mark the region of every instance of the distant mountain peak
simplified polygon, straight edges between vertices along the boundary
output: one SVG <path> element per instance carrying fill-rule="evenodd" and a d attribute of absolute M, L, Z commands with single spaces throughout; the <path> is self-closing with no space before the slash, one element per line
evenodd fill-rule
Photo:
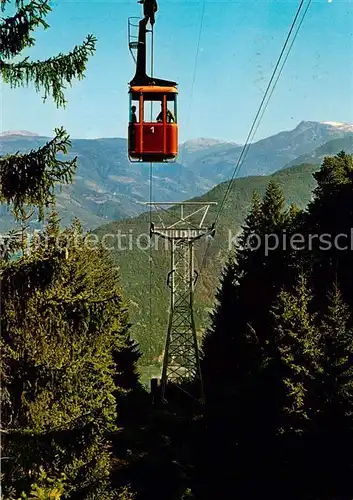
<path fill-rule="evenodd" d="M 320 125 L 324 125 L 324 123 L 316 122 L 318 121 L 307 120 L 303 120 L 299 122 L 299 123 L 295 128 L 294 130 L 303 129 L 307 129 L 315 127 L 319 127 Z"/>
<path fill-rule="evenodd" d="M 238 144 L 234 142 L 215 139 L 211 138 L 206 138 L 202 137 L 200 138 L 192 139 L 185 141 L 182 145 L 182 147 L 187 148 L 189 151 L 196 150 L 213 147 L 215 146 L 222 145 L 227 145 L 225 144 L 237 146 Z"/>
<path fill-rule="evenodd" d="M 353 131 L 353 123 L 348 123 L 332 121 L 325 121 L 321 122 L 313 121 L 302 121 L 297 125 L 296 129 L 308 129 L 312 127 L 316 128 L 322 126 L 326 127 L 330 129 L 340 130 L 344 132 L 349 132 Z"/>
<path fill-rule="evenodd" d="M 1 133 L 0 132 L 0 137 L 15 136 L 37 137 L 39 137 L 39 134 L 33 132 L 27 131 L 18 131 L 14 130 L 16 131 L 5 131 Z"/>

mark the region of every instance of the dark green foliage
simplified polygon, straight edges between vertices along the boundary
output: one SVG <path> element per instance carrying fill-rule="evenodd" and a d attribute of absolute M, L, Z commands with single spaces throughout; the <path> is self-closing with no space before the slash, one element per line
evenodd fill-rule
<path fill-rule="evenodd" d="M 353 370 L 352 366 L 353 358 L 353 329 L 348 326 L 351 322 L 352 310 L 343 302 L 341 293 L 336 283 L 328 295 L 329 304 L 320 326 L 323 355 L 322 360 L 322 373 L 320 378 L 319 405 L 320 410 L 317 414 L 315 420 L 315 431 L 313 437 L 313 445 L 316 451 L 313 472 L 323 494 L 331 493 L 332 497 L 339 494 L 341 498 L 347 498 L 352 495 L 352 488 L 351 481 L 353 466 L 352 448 L 353 444 Z"/>
<path fill-rule="evenodd" d="M 334 157 L 325 158 L 321 170 L 315 174 L 318 184 L 314 192 L 314 199 L 309 205 L 308 210 L 302 220 L 300 231 L 304 234 L 306 251 L 301 252 L 305 265 L 311 269 L 311 285 L 315 291 L 316 306 L 324 312 L 327 307 L 327 291 L 337 278 L 344 299 L 350 307 L 353 307 L 353 263 L 352 240 L 353 214 L 353 156 L 342 152 Z"/>
<path fill-rule="evenodd" d="M 352 158 L 342 153 L 333 158 L 326 158 L 317 177 L 318 185 L 314 199 L 305 212 L 301 212 L 293 205 L 286 211 L 283 197 L 275 184 L 270 184 L 261 202 L 255 194 L 234 261 L 230 258 L 223 275 L 210 328 L 203 341 L 204 356 L 202 362 L 206 393 L 206 407 L 200 427 L 203 438 L 197 462 L 194 490 L 197 498 L 233 497 L 256 498 L 260 495 L 272 498 L 309 499 L 329 498 L 346 499 L 352 496 L 351 476 L 353 468 L 352 451 L 352 359 L 352 263 L 349 251 L 323 250 L 315 245 L 311 253 L 306 246 L 303 251 L 279 244 L 275 249 L 265 248 L 266 236 L 287 233 L 288 238 L 297 232 L 307 237 L 313 229 L 318 235 L 329 229 L 335 236 L 352 225 L 352 201 L 351 184 Z M 343 294 L 336 288 L 327 299 L 327 292 L 338 273 Z"/>
<path fill-rule="evenodd" d="M 322 375 L 322 344 L 316 316 L 312 311 L 312 292 L 309 287 L 307 277 L 301 271 L 292 289 L 282 290 L 279 294 L 271 309 L 273 316 L 273 342 L 276 349 L 274 354 L 276 370 L 272 374 L 278 388 L 276 431 L 272 438 L 271 448 L 275 451 L 273 463 L 276 472 L 272 477 L 272 493 L 275 498 L 281 498 L 283 489 L 287 489 L 291 485 L 286 497 L 291 499 L 310 498 L 312 494 L 316 495 L 318 485 L 313 473 L 313 459 L 316 449 L 312 439 L 315 428 L 315 420 L 320 408 L 318 393 L 320 389 L 320 379 Z"/>
<path fill-rule="evenodd" d="M 328 382 L 326 395 L 328 404 L 334 403 L 336 398 L 343 403 L 345 403 L 346 410 L 352 404 L 353 374 L 351 362 L 353 353 L 353 332 L 349 325 L 351 318 L 351 312 L 349 307 L 343 302 L 341 293 L 337 285 L 335 285 L 328 296 L 329 300 L 329 306 L 321 324 L 322 337 L 324 352 L 323 375 Z"/>
<path fill-rule="evenodd" d="M 3 80 L 13 88 L 26 86 L 33 81 L 37 93 L 44 88 L 45 93 L 43 98 L 44 102 L 51 92 L 57 107 L 64 106 L 66 103 L 63 91 L 65 84 L 71 85 L 73 80 L 83 78 L 89 55 L 94 54 L 96 38 L 88 34 L 86 41 L 80 46 L 76 46 L 70 54 L 60 54 L 45 61 L 28 61 L 28 56 L 19 62 L 11 62 L 12 58 L 21 54 L 24 49 L 34 45 L 34 40 L 30 33 L 40 25 L 46 29 L 50 26 L 43 19 L 51 10 L 47 0 L 30 1 L 26 6 L 23 2 L 3 2 L 15 4 L 17 10 L 14 15 L 3 19 L 0 28 L 2 41 L 0 47 L 0 56 L 1 60 L 0 71 Z"/>
<path fill-rule="evenodd" d="M 57 183 L 68 183 L 72 181 L 72 177 L 76 168 L 76 158 L 65 162 L 56 158 L 59 152 L 66 154 L 70 145 L 71 145 L 68 134 L 62 129 L 55 129 L 56 137 L 41 148 L 24 155 L 19 154 L 6 156 L 0 159 L 0 201 L 13 205 L 15 217 L 18 217 L 25 206 L 34 206 L 39 208 L 40 219 L 44 216 L 44 206 L 55 202 L 54 187 Z"/>
<path fill-rule="evenodd" d="M 128 393 L 138 385 L 132 369 L 137 357 L 132 351 L 127 332 L 128 323 L 116 275 L 111 268 L 111 262 L 100 247 L 88 249 L 88 239 L 82 232 L 78 222 L 60 234 L 58 221 L 53 217 L 41 239 L 32 243 L 29 254 L 6 266 L 2 273 L 1 316 L 3 369 L 4 373 L 2 423 L 7 432 L 4 452 L 10 457 L 18 457 L 7 462 L 2 470 L 4 476 L 3 485 L 5 493 L 13 486 L 19 493 L 29 487 L 30 470 L 36 471 L 40 465 L 48 467 L 52 477 L 62 472 L 67 476 L 66 494 L 73 498 L 90 498 L 95 491 L 95 498 L 110 498 L 107 491 L 110 471 L 110 454 L 107 434 L 115 430 L 117 416 L 115 394 L 121 390 L 113 384 L 116 377 L 122 382 L 122 393 Z M 61 251 L 56 246 L 59 239 Z M 128 376 L 124 382 L 124 372 Z"/>
<path fill-rule="evenodd" d="M 41 26 L 45 29 L 49 27 L 49 26 L 42 17 L 48 14 L 51 9 L 48 5 L 48 1 L 40 3 L 32 2 L 28 5 L 23 5 L 22 2 L 17 2 L 18 6 L 18 10 L 14 15 L 3 20 L 0 25 L 0 54 L 7 59 L 15 57 L 18 54 L 22 52 L 25 48 L 33 46 L 35 41 L 31 34 L 32 31 L 39 26 Z M 5 2 L 3 2 L 2 11 L 4 10 Z"/>
<path fill-rule="evenodd" d="M 315 322 L 315 318 L 310 311 L 310 303 L 312 299 L 311 291 L 308 287 L 308 281 L 304 275 L 300 275 L 293 293 L 282 291 L 279 295 L 278 301 L 273 309 L 276 324 L 275 331 L 275 341 L 279 354 L 284 376 L 283 380 L 286 396 L 286 403 L 283 409 L 286 415 L 284 427 L 280 430 L 284 432 L 305 432 L 306 422 L 312 418 L 315 408 L 310 408 L 310 404 L 313 400 L 312 396 L 316 387 L 315 383 L 320 370 L 321 360 L 320 335 Z"/>
<path fill-rule="evenodd" d="M 323 162 L 321 169 L 313 175 L 318 183 L 318 187 L 314 191 L 316 197 L 320 199 L 326 194 L 333 194 L 338 186 L 351 183 L 353 179 L 353 166 L 352 155 L 347 154 L 343 151 L 342 151 L 333 157 L 326 157 Z"/>
<path fill-rule="evenodd" d="M 235 278 L 236 278 L 234 266 L 231 258 L 226 265 L 221 280 L 220 287 L 216 296 L 217 304 L 215 310 L 212 314 L 212 324 L 210 329 L 204 336 L 202 348 L 203 353 L 202 364 L 202 369 L 204 373 L 204 383 L 208 394 L 211 391 L 212 383 L 218 376 L 220 371 L 224 377 L 224 368 L 233 370 L 233 367 L 224 362 L 230 351 L 230 344 L 233 340 L 232 329 L 232 323 L 235 304 L 236 299 L 235 294 Z M 223 338 L 218 338 L 218 333 Z"/>
<path fill-rule="evenodd" d="M 293 280 L 292 250 L 284 245 L 284 235 L 292 230 L 293 221 L 292 210 L 286 209 L 283 193 L 277 183 L 270 181 L 261 203 L 257 196 L 253 199 L 253 206 L 246 220 L 236 253 L 236 265 L 237 279 L 239 283 L 237 294 L 239 298 L 233 311 L 235 325 L 242 331 L 247 325 L 251 325 L 259 338 L 263 341 L 269 338 L 267 329 L 270 322 L 269 309 L 283 283 L 289 283 Z"/>
<path fill-rule="evenodd" d="M 75 47 L 72 53 L 65 55 L 61 54 L 48 60 L 32 62 L 26 58 L 19 62 L 12 62 L 13 57 L 20 55 L 25 48 L 34 45 L 34 40 L 31 36 L 31 32 L 40 25 L 48 29 L 48 25 L 43 19 L 51 10 L 46 0 L 36 2 L 30 2 L 26 5 L 22 2 L 2 2 L 3 7 L 11 3 L 16 9 L 15 14 L 2 19 L 0 26 L 1 37 L 0 54 L 0 73 L 4 82 L 12 87 L 22 87 L 33 82 L 38 93 L 43 87 L 45 92 L 44 101 L 51 92 L 57 106 L 65 106 L 65 101 L 63 91 L 65 84 L 71 84 L 73 80 L 83 78 L 89 55 L 93 54 L 95 49 L 95 39 L 92 35 L 88 36 L 86 42 L 80 46 Z M 17 219 L 20 212 L 29 204 L 39 209 L 39 219 L 43 220 L 44 214 L 43 209 L 55 200 L 54 189 L 57 183 L 69 183 L 76 168 L 76 159 L 67 161 L 57 159 L 56 155 L 61 152 L 65 154 L 70 143 L 67 133 L 62 129 L 55 129 L 56 137 L 38 150 L 25 155 L 9 155 L 0 159 L 0 202 L 14 205 L 14 214 Z"/>
<path fill-rule="evenodd" d="M 196 440 L 195 435 L 199 430 L 195 424 L 190 406 L 190 398 L 177 390 L 173 394 L 173 390 L 169 391 L 170 401 L 162 403 L 156 398 L 153 405 L 149 394 L 141 393 L 130 406 L 130 419 L 124 423 L 124 430 L 116 432 L 113 437 L 114 467 L 112 478 L 114 486 L 118 487 L 122 484 L 131 484 L 131 488 L 136 494 L 136 499 L 154 498 L 154 500 L 175 499 L 179 500 L 192 478 Z"/>
<path fill-rule="evenodd" d="M 2 63 L 1 68 L 1 75 L 5 83 L 9 83 L 12 88 L 23 86 L 23 82 L 34 82 L 36 91 L 40 91 L 43 87 L 45 91 L 43 98 L 44 102 L 51 93 L 53 98 L 58 107 L 63 106 L 67 103 L 63 94 L 64 83 L 71 85 L 74 79 L 82 79 L 88 58 L 95 51 L 95 37 L 89 35 L 82 46 L 75 47 L 72 52 L 66 55 L 60 54 L 45 61 L 28 62 L 27 58 L 18 63 Z"/>
<path fill-rule="evenodd" d="M 15 218 L 21 220 L 21 231 L 1 242 L 0 289 L 1 370 L 2 390 L 1 394 L 2 456 L 7 457 L 1 468 L 2 493 L 8 498 L 52 498 L 112 500 L 134 498 L 125 486 L 114 490 L 111 483 L 112 463 L 111 439 L 119 424 L 119 405 L 140 388 L 136 368 L 139 355 L 129 337 L 129 324 L 127 310 L 123 302 L 118 275 L 106 251 L 89 235 L 85 235 L 79 222 L 75 219 L 72 226 L 62 230 L 56 212 L 52 213 L 44 230 L 29 240 L 26 235 L 26 223 L 37 209 L 41 221 L 44 216 L 44 209 L 54 205 L 56 184 L 70 183 L 76 167 L 76 158 L 67 160 L 57 158 L 58 153 L 68 154 L 69 137 L 63 129 L 56 129 L 54 139 L 27 154 L 12 154 L 0 159 L 0 201 L 13 206 Z M 95 39 L 90 35 L 81 47 L 75 47 L 72 53 L 51 58 L 47 61 L 29 62 L 28 58 L 15 63 L 3 59 L 19 56 L 23 49 L 35 44 L 30 32 L 40 25 L 49 27 L 42 18 L 51 10 L 46 0 L 25 4 L 21 1 L 11 2 L 18 11 L 1 22 L 0 70 L 3 80 L 13 88 L 33 82 L 37 91 L 44 87 L 44 101 L 51 92 L 57 107 L 65 104 L 63 89 L 65 83 L 71 84 L 74 78 L 82 78 L 89 55 L 94 51 Z M 1 1 L 3 8 L 10 2 Z M 31 214 L 26 212 L 28 207 L 33 209 Z"/>
<path fill-rule="evenodd" d="M 260 227 L 266 228 L 267 231 L 270 231 L 280 229 L 285 226 L 286 218 L 286 214 L 284 210 L 285 206 L 285 201 L 283 193 L 278 184 L 274 181 L 270 181 L 267 187 L 266 192 L 258 211 L 261 211 Z"/>
<path fill-rule="evenodd" d="M 263 464 L 272 460 L 271 454 L 265 453 L 269 440 L 274 437 L 277 421 L 278 383 L 274 377 L 277 367 L 273 343 L 270 339 L 270 322 L 269 307 L 290 269 L 289 260 L 281 246 L 269 250 L 266 235 L 280 236 L 282 231 L 290 225 L 291 219 L 286 210 L 282 192 L 274 182 L 270 182 L 262 201 L 256 193 L 253 197 L 252 207 L 244 225 L 235 258 L 231 258 L 226 267 L 218 296 L 218 303 L 212 318 L 212 325 L 203 342 L 203 356 L 202 365 L 206 397 L 205 424 L 206 428 L 204 441 L 208 446 L 201 454 L 201 461 L 208 481 L 203 494 L 224 496 L 230 487 L 241 496 L 246 493 L 255 495 L 260 491 L 257 484 L 249 484 L 249 472 L 250 462 L 257 471 L 259 481 L 269 480 L 260 472 Z M 210 465 L 214 456 L 218 456 L 217 465 Z"/>

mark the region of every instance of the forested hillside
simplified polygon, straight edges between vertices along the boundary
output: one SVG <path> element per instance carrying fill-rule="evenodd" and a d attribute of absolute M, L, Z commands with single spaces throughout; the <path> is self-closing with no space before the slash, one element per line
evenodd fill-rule
<path fill-rule="evenodd" d="M 277 498 L 305 499 L 348 498 L 352 495 L 351 473 L 352 467 L 352 412 L 353 376 L 352 367 L 353 345 L 353 268 L 351 234 L 353 218 L 352 204 L 353 184 L 353 156 L 342 152 L 334 158 L 326 158 L 316 176 L 317 186 L 307 210 L 301 211 L 293 206 L 288 210 L 281 189 L 274 183 L 269 184 L 264 197 L 255 196 L 244 226 L 242 241 L 260 234 L 262 245 L 256 250 L 246 248 L 240 243 L 235 259 L 231 258 L 225 266 L 210 329 L 203 340 L 203 372 L 207 401 L 204 416 L 203 445 L 199 451 L 201 477 L 210 478 L 201 486 L 197 483 L 199 498 L 226 497 L 231 490 L 235 498 L 257 498 L 261 495 Z M 268 252 L 265 239 L 267 234 L 287 235 L 287 244 Z"/>
<path fill-rule="evenodd" d="M 111 223 L 94 231 L 100 241 L 105 241 L 110 250 L 113 259 L 119 269 L 123 285 L 128 297 L 132 324 L 131 333 L 138 341 L 143 354 L 141 361 L 143 365 L 153 364 L 158 366 L 162 358 L 166 330 L 168 322 L 169 296 L 166 280 L 170 263 L 169 250 L 161 240 L 154 236 L 152 243 L 152 310 L 150 310 L 149 292 L 150 288 L 149 249 L 149 213 L 145 213 L 136 218 Z M 196 287 L 195 302 L 195 309 L 198 333 L 200 336 L 208 321 L 209 315 L 222 266 L 229 250 L 233 245 L 232 241 L 239 231 L 251 204 L 252 194 L 255 189 L 262 195 L 271 179 L 277 181 L 284 191 L 287 205 L 295 203 L 303 209 L 310 200 L 316 183 L 312 174 L 320 167 L 313 165 L 302 165 L 280 171 L 270 176 L 261 176 L 236 179 L 233 183 L 217 225 L 215 240 L 196 243 L 195 250 L 195 266 L 199 271 L 206 247 L 208 247 L 203 269 Z M 195 198 L 191 201 L 218 202 L 218 206 L 211 207 L 207 218 L 211 224 L 216 216 L 229 183 L 222 183 L 201 197 Z M 158 216 L 153 211 L 152 220 L 158 221 Z M 153 331 L 150 331 L 150 314 L 152 318 Z"/>
<path fill-rule="evenodd" d="M 353 134 L 348 132 L 344 137 L 333 139 L 315 149 L 309 153 L 301 156 L 286 165 L 284 168 L 288 168 L 292 166 L 304 163 L 313 164 L 321 164 L 326 156 L 334 155 L 343 150 L 347 153 L 353 153 Z"/>

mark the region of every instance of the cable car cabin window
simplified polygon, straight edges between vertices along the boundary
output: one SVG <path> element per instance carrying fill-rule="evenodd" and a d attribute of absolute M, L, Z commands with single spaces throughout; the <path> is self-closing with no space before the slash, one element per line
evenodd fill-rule
<path fill-rule="evenodd" d="M 139 98 L 133 98 L 130 94 L 130 98 L 129 117 L 129 122 L 132 123 L 137 123 L 140 121 L 139 117 L 140 113 L 140 109 Z"/>
<path fill-rule="evenodd" d="M 144 104 L 144 117 L 143 119 L 144 123 L 163 123 L 164 112 L 163 109 L 163 103 L 166 102 L 166 109 L 167 107 L 165 118 L 166 123 L 177 123 L 177 115 L 176 96 L 175 94 L 167 95 L 165 100 L 163 95 L 155 94 L 144 94 L 143 98 Z"/>

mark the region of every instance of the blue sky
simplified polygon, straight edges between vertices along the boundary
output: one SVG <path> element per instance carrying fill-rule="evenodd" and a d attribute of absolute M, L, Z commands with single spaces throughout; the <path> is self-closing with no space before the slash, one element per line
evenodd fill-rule
<path fill-rule="evenodd" d="M 155 27 L 155 76 L 177 81 L 179 89 L 179 136 L 181 141 L 198 137 L 209 137 L 243 143 L 246 138 L 300 0 L 193 1 L 189 0 L 160 0 Z M 2 130 L 28 130 L 44 135 L 52 135 L 54 127 L 63 125 L 73 138 L 126 137 L 128 114 L 128 83 L 134 75 L 134 63 L 128 50 L 127 31 L 127 17 L 140 16 L 142 9 L 136 0 L 85 0 L 59 0 L 51 3 L 53 11 L 47 17 L 50 29 L 36 31 L 37 46 L 25 53 L 33 59 L 44 59 L 60 52 L 64 53 L 81 43 L 89 32 L 98 38 L 96 54 L 89 60 L 85 79 L 76 83 L 65 92 L 68 103 L 66 110 L 57 109 L 50 98 L 43 104 L 40 95 L 30 88 L 12 89 L 2 85 Z M 293 128 L 302 120 L 353 122 L 353 0 L 314 0 L 309 10 L 254 140 Z M 204 12 L 198 56 L 197 48 L 203 8 Z"/>

